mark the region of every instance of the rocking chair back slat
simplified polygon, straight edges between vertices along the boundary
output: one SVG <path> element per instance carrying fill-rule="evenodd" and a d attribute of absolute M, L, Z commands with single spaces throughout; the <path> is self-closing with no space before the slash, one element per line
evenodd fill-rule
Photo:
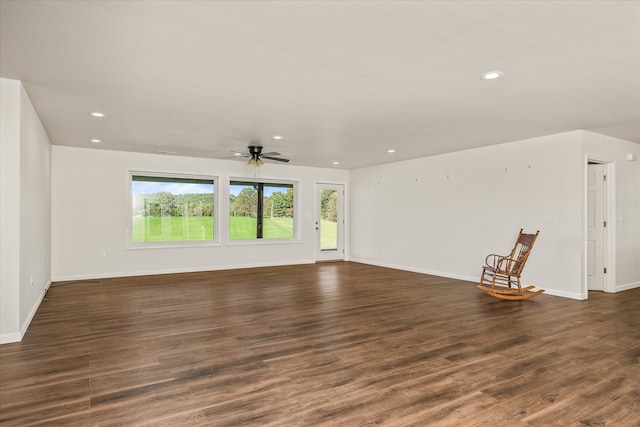
<path fill-rule="evenodd" d="M 534 243 L 537 238 L 539 231 L 535 234 L 527 234 L 523 233 L 521 228 L 518 239 L 509 257 L 513 261 L 510 261 L 508 271 L 514 275 L 520 276 Z"/>

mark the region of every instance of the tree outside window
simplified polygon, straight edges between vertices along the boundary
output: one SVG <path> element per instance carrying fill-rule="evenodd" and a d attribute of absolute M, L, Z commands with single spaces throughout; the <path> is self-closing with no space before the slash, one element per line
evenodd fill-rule
<path fill-rule="evenodd" d="M 231 240 L 274 238 L 294 238 L 294 191 L 293 184 L 287 183 L 273 183 L 246 181 L 230 181 L 230 236 Z"/>

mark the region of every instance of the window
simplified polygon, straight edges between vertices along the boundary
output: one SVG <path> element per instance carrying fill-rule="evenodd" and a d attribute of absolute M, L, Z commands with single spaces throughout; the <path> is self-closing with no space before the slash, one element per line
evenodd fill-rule
<path fill-rule="evenodd" d="M 229 220 L 230 228 L 230 239 L 234 240 L 249 239 L 290 239 L 294 237 L 294 183 L 272 182 L 236 181 L 231 180 L 230 185 L 230 216 Z"/>
<path fill-rule="evenodd" d="M 213 241 L 215 236 L 214 228 L 215 210 L 214 199 L 215 179 L 211 177 L 206 177 L 182 175 L 164 175 L 131 173 L 131 241 L 135 243 L 158 242 Z"/>

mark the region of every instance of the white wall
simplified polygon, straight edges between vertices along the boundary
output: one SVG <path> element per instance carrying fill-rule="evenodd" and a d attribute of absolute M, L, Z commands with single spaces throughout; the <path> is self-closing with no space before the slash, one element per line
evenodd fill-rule
<path fill-rule="evenodd" d="M 583 162 L 580 131 L 571 132 L 390 164 L 354 170 L 351 175 L 351 260 L 473 281 L 478 281 L 486 254 L 509 252 L 521 227 L 527 232 L 541 231 L 523 275 L 523 283 L 546 289 L 549 294 L 579 299 L 587 298 L 582 288 L 583 206 Z"/>
<path fill-rule="evenodd" d="M 640 286 L 640 145 L 626 141 L 590 132 L 582 132 L 584 164 L 583 172 L 586 177 L 586 165 L 588 160 L 596 160 L 607 163 L 611 172 L 609 178 L 614 189 L 609 224 L 613 233 L 612 245 L 615 249 L 614 266 L 610 269 L 611 273 L 609 279 L 613 281 L 613 291 L 620 291 Z M 634 154 L 637 160 L 633 161 L 627 160 L 627 154 Z M 584 272 L 583 279 L 586 290 L 586 272 Z"/>
<path fill-rule="evenodd" d="M 49 261 L 51 256 L 50 238 L 51 234 L 51 190 L 50 186 L 51 166 L 51 146 L 47 135 L 20 81 L 1 79 L 2 153 L 2 170 L 0 215 L 2 242 L 1 247 L 2 271 L 0 287 L 0 343 L 20 341 L 25 332 L 51 282 Z"/>
<path fill-rule="evenodd" d="M 260 169 L 261 178 L 299 180 L 300 240 L 294 243 L 271 243 L 267 241 L 250 244 L 231 244 L 227 242 L 227 223 L 224 219 L 228 204 L 228 183 L 230 177 L 253 177 L 254 169 L 239 161 L 194 158 L 53 146 L 52 184 L 52 275 L 55 280 L 66 280 L 233 268 L 259 266 L 310 263 L 315 261 L 314 200 L 314 185 L 316 181 L 349 183 L 349 171 L 273 164 L 267 164 Z M 127 249 L 127 231 L 130 223 L 129 206 L 129 170 L 169 173 L 216 175 L 219 179 L 216 189 L 219 219 L 217 234 L 222 237 L 220 245 L 201 247 L 138 249 Z M 107 259 L 99 259 L 102 251 L 107 253 Z"/>
<path fill-rule="evenodd" d="M 25 90 L 21 84 L 20 123 L 20 232 L 20 323 L 24 330 L 20 331 L 23 334 L 34 315 L 51 281 L 50 263 L 51 251 L 51 144 L 44 128 Z"/>
<path fill-rule="evenodd" d="M 19 255 L 20 251 L 20 151 L 20 81 L 0 79 L 0 343 L 20 341 L 19 307 L 20 259 Z"/>

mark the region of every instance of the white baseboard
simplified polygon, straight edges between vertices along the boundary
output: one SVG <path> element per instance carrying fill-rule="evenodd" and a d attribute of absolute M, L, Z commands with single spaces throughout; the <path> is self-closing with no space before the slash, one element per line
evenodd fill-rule
<path fill-rule="evenodd" d="M 588 294 L 582 293 L 576 293 L 568 292 L 560 290 L 545 288 L 545 290 L 544 294 L 572 299 L 579 300 L 584 300 L 588 299 Z"/>
<path fill-rule="evenodd" d="M 49 281 L 43 290 L 36 303 L 30 312 L 27 318 L 21 327 L 19 332 L 15 332 L 7 334 L 0 334 L 0 344 L 6 344 L 11 343 L 20 342 L 24 336 L 27 330 L 46 294 L 46 293 L 53 282 Z"/>
<path fill-rule="evenodd" d="M 622 285 L 617 285 L 616 287 L 616 291 L 614 292 L 619 292 L 632 289 L 639 288 L 640 286 L 640 282 L 634 282 L 630 283 Z"/>
<path fill-rule="evenodd" d="M 393 264 L 386 263 L 375 261 L 352 258 L 351 261 L 366 264 L 395 269 L 437 276 L 447 278 L 455 279 L 472 282 L 478 282 L 480 276 L 469 276 L 446 272 L 436 271 Z M 560 290 L 545 288 L 545 294 L 579 300 L 583 300 L 587 299 L 587 295 L 568 292 Z"/>
<path fill-rule="evenodd" d="M 169 274 L 189 273 L 200 272 L 226 270 L 250 268 L 269 267 L 308 264 L 313 264 L 316 260 L 302 260 L 300 261 L 273 263 L 262 263 L 244 264 L 191 268 L 167 269 L 147 271 L 116 272 L 112 273 L 103 273 L 80 275 L 57 276 L 53 278 L 54 282 L 66 281 L 89 280 L 128 277 L 156 275 Z"/>
<path fill-rule="evenodd" d="M 50 280 L 42 291 L 42 292 L 37 301 L 37 302 L 32 309 L 20 330 L 20 340 L 22 340 L 32 320 L 45 297 L 46 293 L 50 286 L 52 282 Z"/>
<path fill-rule="evenodd" d="M 20 342 L 22 338 L 21 334 L 18 332 L 13 332 L 15 333 L 1 334 L 0 335 L 0 345 L 2 344 L 6 344 L 11 343 Z"/>
<path fill-rule="evenodd" d="M 473 282 L 478 282 L 479 276 L 475 277 L 451 273 L 418 268 L 413 267 L 368 260 L 356 258 L 351 258 L 350 261 L 360 263 L 382 267 L 425 274 L 448 278 L 456 279 L 461 280 Z"/>

